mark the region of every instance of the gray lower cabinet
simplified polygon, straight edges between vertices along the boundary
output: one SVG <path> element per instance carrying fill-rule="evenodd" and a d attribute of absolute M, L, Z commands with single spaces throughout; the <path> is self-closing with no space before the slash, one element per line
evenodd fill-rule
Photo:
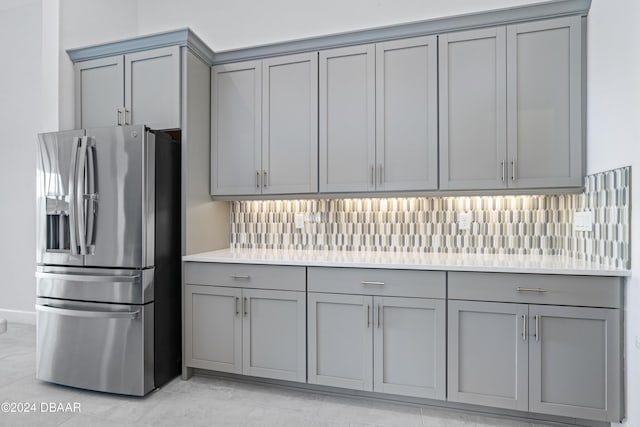
<path fill-rule="evenodd" d="M 440 189 L 491 189 L 516 188 L 580 187 L 582 183 L 584 154 L 583 149 L 582 122 L 583 100 L 581 83 L 583 64 L 581 17 L 577 16 L 516 24 L 492 28 L 443 34 L 439 38 Z"/>
<path fill-rule="evenodd" d="M 434 272 L 345 268 L 308 268 L 307 326 L 308 342 L 308 383 L 368 391 L 445 400 L 446 342 L 445 286 L 444 273 Z"/>
<path fill-rule="evenodd" d="M 547 306 L 531 305 L 529 309 L 530 329 L 533 333 L 529 343 L 529 411 L 564 416 L 588 419 L 619 422 L 621 418 L 620 404 L 621 400 L 621 312 L 617 309 Z"/>
<path fill-rule="evenodd" d="M 181 127 L 181 63 L 179 46 L 156 48 L 129 54 L 78 62 L 74 64 L 75 72 L 75 128 L 83 128 L 135 124 L 144 124 L 153 129 L 177 129 Z"/>
<path fill-rule="evenodd" d="M 211 195 L 302 194 L 317 192 L 318 188 L 318 65 L 318 56 L 316 52 L 260 60 L 214 66 L 212 70 L 211 175 Z"/>
<path fill-rule="evenodd" d="M 448 400 L 457 402 L 526 411 L 528 410 L 528 339 L 525 322 L 528 309 L 527 304 L 515 304 L 472 301 L 448 301 Z"/>
<path fill-rule="evenodd" d="M 306 298 L 303 267 L 255 266 L 197 263 L 186 263 L 185 272 L 185 366 L 269 378 L 301 382 L 306 382 Z"/>
<path fill-rule="evenodd" d="M 485 273 L 453 273 L 449 273 L 448 329 L 448 400 L 458 402 L 592 420 L 618 422 L 622 419 L 621 390 L 622 373 L 621 362 L 621 280 L 612 278 Z M 562 301 L 572 301 L 584 307 L 555 305 Z M 494 302 L 509 299 L 518 303 Z M 484 299 L 488 301 L 475 301 L 469 299 Z"/>

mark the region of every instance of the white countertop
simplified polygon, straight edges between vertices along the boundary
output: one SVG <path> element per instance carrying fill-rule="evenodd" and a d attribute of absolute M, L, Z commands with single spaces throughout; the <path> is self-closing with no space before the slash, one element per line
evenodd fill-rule
<path fill-rule="evenodd" d="M 278 250 L 225 249 L 183 256 L 183 261 L 225 263 L 312 266 L 431 270 L 521 273 L 583 275 L 602 276 L 631 276 L 630 270 L 601 265 L 567 257 L 542 255 L 497 255 L 418 253 L 369 252 L 297 250 Z"/>

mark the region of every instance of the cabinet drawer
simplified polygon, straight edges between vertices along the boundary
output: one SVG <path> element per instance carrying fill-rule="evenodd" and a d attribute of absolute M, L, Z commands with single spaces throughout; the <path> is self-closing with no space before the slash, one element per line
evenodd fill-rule
<path fill-rule="evenodd" d="M 622 295 L 622 279 L 613 277 L 577 276 L 526 274 L 492 273 L 450 272 L 448 276 L 448 299 L 528 303 L 620 308 Z"/>
<path fill-rule="evenodd" d="M 236 264 L 185 262 L 185 283 L 187 284 L 266 289 L 305 291 L 305 267 L 260 265 L 248 264 Z"/>
<path fill-rule="evenodd" d="M 332 268 L 310 267 L 308 271 L 308 290 L 313 292 L 336 293 L 390 296 L 397 296 L 431 298 L 445 298 L 446 292 L 445 272 L 409 270 L 373 269 L 349 268 Z"/>

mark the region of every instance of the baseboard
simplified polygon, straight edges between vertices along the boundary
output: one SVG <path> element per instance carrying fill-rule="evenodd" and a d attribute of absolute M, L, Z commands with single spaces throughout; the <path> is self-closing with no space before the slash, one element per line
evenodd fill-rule
<path fill-rule="evenodd" d="M 35 325 L 36 323 L 36 315 L 35 311 L 31 312 L 32 311 L 13 310 L 0 308 L 0 318 L 5 319 L 10 323 L 19 323 Z"/>

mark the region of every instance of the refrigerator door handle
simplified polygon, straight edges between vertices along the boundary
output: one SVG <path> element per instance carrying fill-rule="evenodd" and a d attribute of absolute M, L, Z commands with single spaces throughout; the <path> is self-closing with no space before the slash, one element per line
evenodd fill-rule
<path fill-rule="evenodd" d="M 77 204 L 77 196 L 76 192 L 77 186 L 77 173 L 78 147 L 80 144 L 80 137 L 73 137 L 70 171 L 69 174 L 69 218 L 70 240 L 70 250 L 72 255 L 78 255 L 77 222 L 77 214 L 76 210 Z"/>
<path fill-rule="evenodd" d="M 79 156 L 78 173 L 76 177 L 76 202 L 77 218 L 78 240 L 80 252 L 81 255 L 87 255 L 87 243 L 86 237 L 87 232 L 86 227 L 86 215 L 85 200 L 84 196 L 86 187 L 85 185 L 86 169 L 86 161 L 88 145 L 88 137 L 85 136 L 81 138 L 81 143 Z"/>
<path fill-rule="evenodd" d="M 36 278 L 57 280 L 89 282 L 127 283 L 134 283 L 140 279 L 140 275 L 133 276 L 115 275 L 111 276 L 103 275 L 68 274 L 61 273 L 38 272 L 34 273 Z"/>
<path fill-rule="evenodd" d="M 87 226 L 86 247 L 93 246 L 95 243 L 95 218 L 97 214 L 97 207 L 98 195 L 96 191 L 96 169 L 95 165 L 96 159 L 96 152 L 95 143 L 92 137 L 88 137 L 87 150 L 87 181 L 88 179 L 87 189 L 89 193 L 85 195 L 88 207 L 86 220 Z"/>
<path fill-rule="evenodd" d="M 65 316 L 87 318 L 100 318 L 104 319 L 115 318 L 125 318 L 134 319 L 139 315 L 139 311 L 120 312 L 112 311 L 91 311 L 76 309 L 68 309 L 45 305 L 35 305 L 36 311 L 47 312 Z"/>

